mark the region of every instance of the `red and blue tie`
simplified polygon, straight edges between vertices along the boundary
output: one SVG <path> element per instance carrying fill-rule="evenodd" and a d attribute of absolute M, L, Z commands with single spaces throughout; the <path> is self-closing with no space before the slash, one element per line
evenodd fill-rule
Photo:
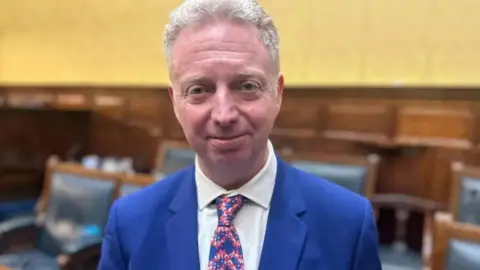
<path fill-rule="evenodd" d="M 244 270 L 244 263 L 241 244 L 238 234 L 234 225 L 233 226 L 233 221 L 236 215 L 243 205 L 245 200 L 244 196 L 238 195 L 234 196 L 221 196 L 216 199 L 217 212 L 218 216 L 218 224 L 211 243 L 208 268 L 210 270 Z"/>

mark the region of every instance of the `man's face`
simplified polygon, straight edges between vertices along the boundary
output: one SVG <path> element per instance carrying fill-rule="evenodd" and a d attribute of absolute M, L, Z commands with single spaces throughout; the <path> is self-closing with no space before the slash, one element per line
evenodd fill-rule
<path fill-rule="evenodd" d="M 265 151 L 267 141 L 280 107 L 283 88 L 283 77 L 276 75 L 271 56 L 259 38 L 258 33 L 254 26 L 226 21 L 216 21 L 195 26 L 191 26 L 181 31 L 173 47 L 172 54 L 171 76 L 172 84 L 169 90 L 173 103 L 176 116 L 188 140 L 203 162 L 220 165 L 248 164 L 248 162 L 255 159 Z"/>

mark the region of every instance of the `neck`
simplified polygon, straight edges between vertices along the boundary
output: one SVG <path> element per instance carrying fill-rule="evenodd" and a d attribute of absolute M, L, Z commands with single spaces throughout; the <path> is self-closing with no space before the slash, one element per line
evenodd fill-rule
<path fill-rule="evenodd" d="M 213 182 L 225 189 L 228 190 L 238 189 L 239 188 L 251 180 L 263 167 L 266 164 L 269 152 L 268 151 L 268 147 L 267 145 L 261 153 L 255 158 L 247 160 L 247 161 L 240 164 L 237 163 L 229 165 L 223 165 L 219 166 L 215 164 L 208 164 L 208 162 L 205 162 L 198 158 L 200 168 L 205 175 L 207 177 Z"/>

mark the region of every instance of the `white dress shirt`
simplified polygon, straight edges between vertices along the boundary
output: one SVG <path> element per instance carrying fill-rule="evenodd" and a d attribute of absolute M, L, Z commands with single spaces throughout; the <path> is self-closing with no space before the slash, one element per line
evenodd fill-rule
<path fill-rule="evenodd" d="M 268 145 L 268 155 L 267 162 L 257 175 L 239 189 L 228 191 L 214 183 L 205 176 L 197 164 L 196 166 L 195 179 L 197 188 L 198 208 L 198 227 L 199 229 L 198 238 L 200 266 L 201 270 L 207 270 L 211 243 L 214 233 L 218 223 L 217 208 L 213 202 L 219 195 L 228 194 L 234 195 L 238 194 L 242 195 L 248 199 L 233 221 L 240 239 L 243 253 L 245 270 L 257 270 L 259 266 L 270 206 L 270 202 L 272 197 L 274 188 L 277 168 L 277 162 L 271 142 L 269 140 Z"/>

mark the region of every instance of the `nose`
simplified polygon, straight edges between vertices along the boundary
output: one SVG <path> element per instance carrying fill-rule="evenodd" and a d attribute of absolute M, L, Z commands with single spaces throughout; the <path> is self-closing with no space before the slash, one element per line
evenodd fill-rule
<path fill-rule="evenodd" d="M 227 128 L 237 123 L 239 118 L 239 114 L 236 102 L 229 89 L 219 89 L 215 94 L 215 101 L 213 104 L 212 113 L 211 117 L 215 125 L 223 128 Z"/>

